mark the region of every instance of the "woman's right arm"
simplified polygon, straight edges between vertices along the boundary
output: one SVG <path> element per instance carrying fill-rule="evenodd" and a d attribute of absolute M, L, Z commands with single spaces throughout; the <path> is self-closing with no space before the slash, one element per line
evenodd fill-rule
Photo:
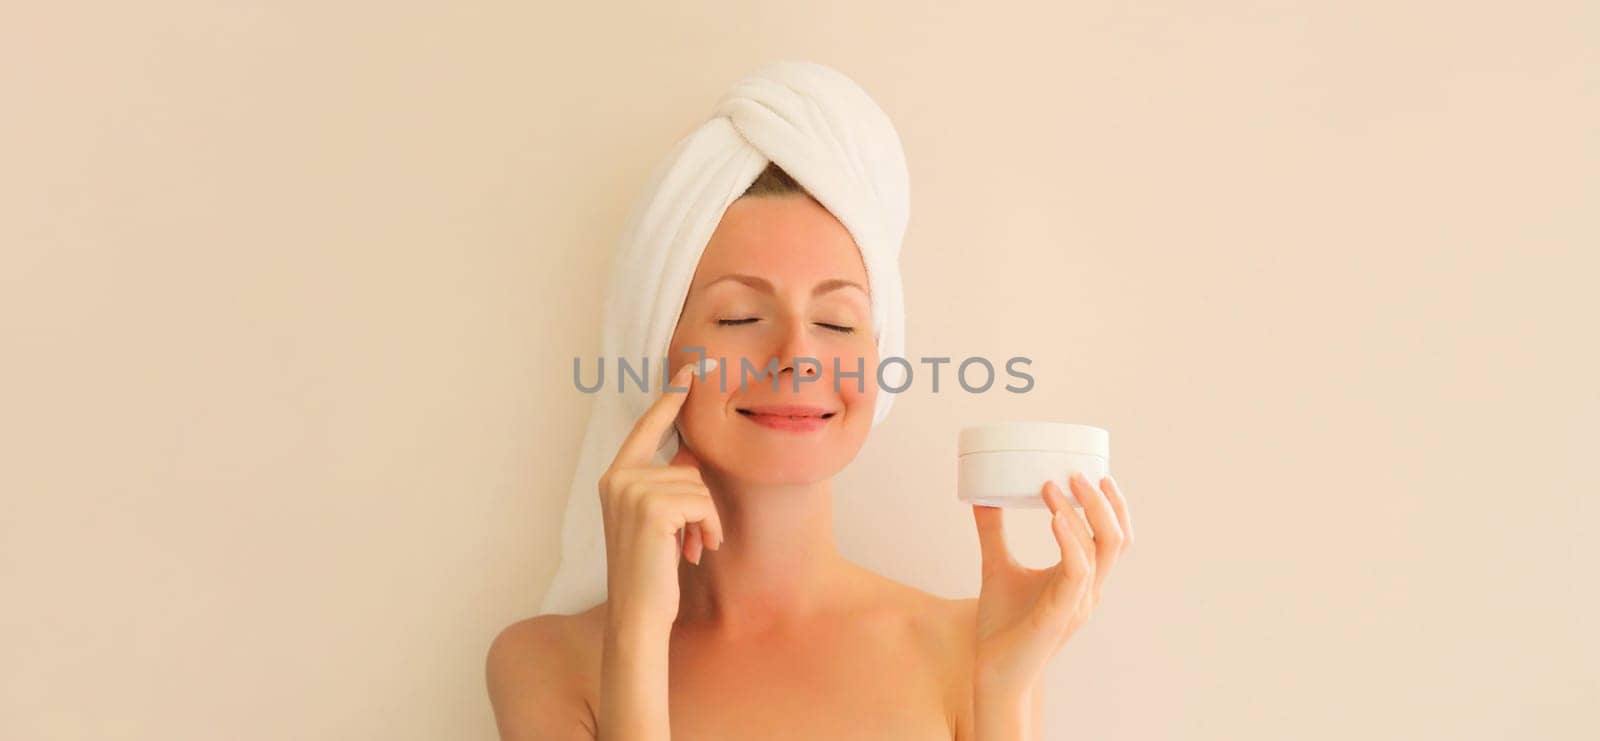
<path fill-rule="evenodd" d="M 693 455 L 681 443 L 676 457 L 666 466 L 653 465 L 650 457 L 673 424 L 688 395 L 695 365 L 681 367 L 669 387 L 637 421 L 599 483 L 607 553 L 607 604 L 597 716 L 597 741 L 667 741 L 671 738 L 668 711 L 668 647 L 680 600 L 678 573 L 680 554 L 698 565 L 703 550 L 720 548 L 723 531 L 712 500 Z"/>
<path fill-rule="evenodd" d="M 687 396 L 695 365 L 681 367 L 664 394 L 640 417 L 598 483 L 607 553 L 607 598 L 599 694 L 591 729 L 585 704 L 565 680 L 580 671 L 561 646 L 573 637 L 562 634 L 562 615 L 541 615 L 512 625 L 496 637 L 489 652 L 486 675 L 502 741 L 566 741 L 586 738 L 601 741 L 670 741 L 668 706 L 668 647 L 680 597 L 677 572 L 680 553 L 697 565 L 704 549 L 720 548 L 723 529 L 695 458 L 683 444 L 667 467 L 651 464 L 656 445 L 671 428 Z M 716 368 L 712 359 L 701 373 Z"/>
<path fill-rule="evenodd" d="M 668 653 L 670 630 L 625 621 L 615 624 L 608 620 L 605 630 L 600 684 L 598 718 L 600 732 L 596 737 L 598 741 L 667 741 L 671 738 L 667 703 Z"/>

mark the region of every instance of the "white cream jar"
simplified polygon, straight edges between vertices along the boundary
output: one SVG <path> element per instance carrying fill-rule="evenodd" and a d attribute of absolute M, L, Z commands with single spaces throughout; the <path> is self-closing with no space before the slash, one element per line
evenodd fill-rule
<path fill-rule="evenodd" d="M 1018 421 L 961 428 L 958 438 L 958 499 L 969 503 L 998 507 L 1047 508 L 1042 492 L 1045 481 L 1054 480 L 1073 505 L 1080 506 L 1067 479 L 1074 470 L 1080 472 L 1096 487 L 1100 479 L 1109 474 L 1109 433 L 1105 429 L 1086 425 L 1035 421 Z"/>

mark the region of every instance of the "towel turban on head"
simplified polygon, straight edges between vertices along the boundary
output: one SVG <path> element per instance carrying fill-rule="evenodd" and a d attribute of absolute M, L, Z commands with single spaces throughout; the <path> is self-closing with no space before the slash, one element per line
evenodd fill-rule
<path fill-rule="evenodd" d="M 620 393 L 611 377 L 596 393 L 563 519 L 561 563 L 540 607 L 540 613 L 576 613 L 606 598 L 606 554 L 597 483 L 639 417 L 660 393 L 661 367 L 702 252 L 728 206 L 742 194 L 771 161 L 788 173 L 847 229 L 861 253 L 868 280 L 873 330 L 880 359 L 903 356 L 905 319 L 898 258 L 909 215 L 909 187 L 903 149 L 889 118 L 860 86 L 839 71 L 815 62 L 783 61 L 768 64 L 738 81 L 718 100 L 711 117 L 678 142 L 651 174 L 646 189 L 628 214 L 615 254 L 602 325 L 602 359 L 614 369 L 620 357 L 637 370 L 648 360 L 647 391 L 630 380 Z M 895 395 L 880 388 L 872 423 L 874 427 L 886 417 Z M 656 463 L 665 464 L 676 453 L 677 437 L 668 433 L 655 453 Z M 896 388 L 905 382 L 902 365 L 883 366 L 883 384 Z M 876 368 L 865 368 L 868 383 L 876 382 Z"/>

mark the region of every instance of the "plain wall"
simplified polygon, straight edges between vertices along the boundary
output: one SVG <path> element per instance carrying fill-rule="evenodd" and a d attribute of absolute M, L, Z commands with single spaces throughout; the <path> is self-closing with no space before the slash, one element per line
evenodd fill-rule
<path fill-rule="evenodd" d="M 0 736 L 9 739 L 491 739 L 495 734 L 483 682 L 483 653 L 500 627 L 532 613 L 555 568 L 562 509 L 590 397 L 572 388 L 571 357 L 598 353 L 600 290 L 621 219 L 651 167 L 735 79 L 770 59 L 813 59 L 858 80 L 889 113 L 905 142 L 913 210 L 903 256 L 911 357 L 1031 357 L 1031 394 L 908 391 L 837 484 L 838 535 L 847 555 L 889 576 L 950 598 L 976 595 L 979 552 L 970 514 L 953 496 L 958 427 L 1022 417 L 1098 424 L 1111 430 L 1112 468 L 1130 499 L 1140 540 L 1114 572 L 1101 607 L 1050 667 L 1046 716 L 1049 739 L 1593 738 L 1597 737 L 1600 391 L 1600 111 L 1593 3 L 983 3 L 641 3 L 100 3 L 100 7 L 12 1 L 0 10 L 0 456 Z M 1042 513 L 1007 514 L 1028 563 L 1051 562 Z"/>

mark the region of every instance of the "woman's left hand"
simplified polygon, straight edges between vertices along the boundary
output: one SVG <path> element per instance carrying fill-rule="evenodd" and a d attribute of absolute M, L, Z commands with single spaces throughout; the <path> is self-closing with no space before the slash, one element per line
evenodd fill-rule
<path fill-rule="evenodd" d="M 1042 494 L 1053 515 L 1050 525 L 1061 551 L 1062 561 L 1048 569 L 1028 568 L 1013 559 L 1006 544 L 1001 509 L 980 505 L 972 506 L 982 552 L 982 584 L 978 602 L 974 682 L 986 690 L 1030 693 L 1049 660 L 1088 619 L 1100 600 L 1103 584 L 1119 556 L 1133 543 L 1132 526 L 1125 498 L 1111 477 L 1101 478 L 1099 491 L 1075 471 L 1068 482 L 1085 515 L 1080 515 L 1054 482 L 1045 483 Z"/>

